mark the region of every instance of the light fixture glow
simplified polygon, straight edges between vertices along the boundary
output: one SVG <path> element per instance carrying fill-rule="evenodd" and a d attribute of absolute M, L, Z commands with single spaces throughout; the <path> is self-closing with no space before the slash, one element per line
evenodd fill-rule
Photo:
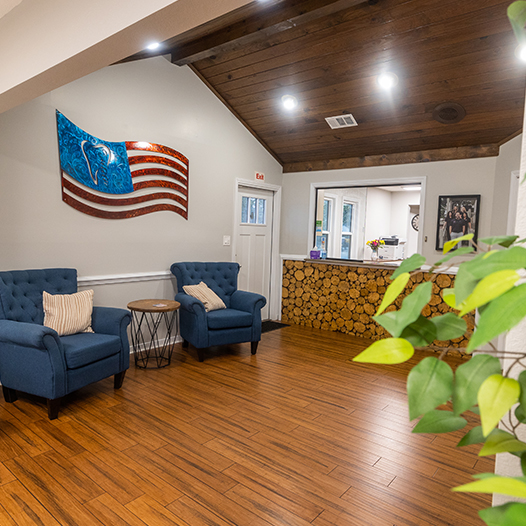
<path fill-rule="evenodd" d="M 147 49 L 152 51 L 158 49 L 160 47 L 160 43 L 158 42 L 153 42 L 147 46 Z"/>
<path fill-rule="evenodd" d="M 294 96 L 290 95 L 284 95 L 281 99 L 284 107 L 285 109 L 290 110 L 294 109 L 298 104 L 297 100 Z"/>
<path fill-rule="evenodd" d="M 391 72 L 387 72 L 379 75 L 377 81 L 380 87 L 387 90 L 391 89 L 397 85 L 398 79 L 397 75 Z"/>
<path fill-rule="evenodd" d="M 526 62 L 526 45 L 524 44 L 520 44 L 515 50 L 515 56 L 520 60 L 524 62 Z"/>

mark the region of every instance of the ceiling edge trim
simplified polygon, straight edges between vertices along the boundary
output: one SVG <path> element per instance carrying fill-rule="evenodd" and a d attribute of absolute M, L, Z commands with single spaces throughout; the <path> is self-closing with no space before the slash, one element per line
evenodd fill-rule
<path fill-rule="evenodd" d="M 521 134 L 523 130 L 521 128 L 517 130 L 517 131 L 510 135 L 505 138 L 496 144 L 499 146 L 499 147 L 513 139 Z"/>
<path fill-rule="evenodd" d="M 285 163 L 283 166 L 283 172 L 288 173 L 314 171 L 344 169 L 379 166 L 383 166 L 429 162 L 478 158 L 499 156 L 499 144 L 489 144 L 491 145 L 470 146 L 429 150 L 414 152 L 395 153 L 389 154 L 319 161 Z"/>

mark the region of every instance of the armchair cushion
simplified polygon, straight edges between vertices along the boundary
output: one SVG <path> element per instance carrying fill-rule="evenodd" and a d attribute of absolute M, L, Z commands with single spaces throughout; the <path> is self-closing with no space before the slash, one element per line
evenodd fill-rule
<path fill-rule="evenodd" d="M 225 309 L 223 310 L 218 310 L 207 313 L 208 329 L 227 329 L 243 327 L 250 327 L 253 322 L 253 314 L 233 309 Z"/>
<path fill-rule="evenodd" d="M 67 369 L 75 369 L 117 354 L 121 351 L 121 340 L 119 336 L 115 336 L 103 334 L 97 334 L 80 333 L 72 335 L 61 337 Z"/>
<path fill-rule="evenodd" d="M 90 289 L 72 294 L 50 294 L 43 290 L 44 326 L 49 327 L 57 331 L 60 336 L 70 335 L 82 332 L 93 332 L 91 325 L 92 320 L 93 302 L 93 295 L 94 291 Z"/>
<path fill-rule="evenodd" d="M 187 285 L 183 286 L 184 292 L 197 299 L 202 302 L 207 312 L 226 308 L 226 306 L 222 299 L 202 281 L 197 285 Z"/>

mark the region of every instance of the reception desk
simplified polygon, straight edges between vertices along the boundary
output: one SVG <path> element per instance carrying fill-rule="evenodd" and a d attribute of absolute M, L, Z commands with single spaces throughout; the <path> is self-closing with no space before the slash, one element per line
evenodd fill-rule
<path fill-rule="evenodd" d="M 391 336 L 372 319 L 377 310 L 397 264 L 393 263 L 344 262 L 335 260 L 307 260 L 301 261 L 283 260 L 282 317 L 283 322 L 345 333 L 375 340 Z M 411 277 L 406 289 L 393 305 L 387 308 L 387 312 L 399 309 L 403 299 L 422 281 L 433 281 L 433 289 L 431 301 L 423 310 L 422 314 L 427 317 L 452 311 L 442 298 L 441 291 L 452 286 L 454 276 L 450 274 L 418 272 Z M 453 340 L 432 342 L 435 347 L 454 347 L 460 350 L 468 345 L 468 338 L 463 337 Z M 469 314 L 465 317 L 469 330 L 473 330 L 473 315 Z"/>

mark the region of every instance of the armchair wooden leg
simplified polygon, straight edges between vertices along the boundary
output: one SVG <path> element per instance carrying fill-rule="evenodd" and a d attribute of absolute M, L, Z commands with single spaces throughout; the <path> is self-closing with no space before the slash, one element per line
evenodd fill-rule
<path fill-rule="evenodd" d="M 183 349 L 188 349 L 189 345 L 189 342 L 187 340 L 183 339 L 182 346 Z"/>
<path fill-rule="evenodd" d="M 204 360 L 204 349 L 200 348 L 202 349 L 197 349 L 198 356 L 198 360 L 199 362 L 203 362 Z"/>
<path fill-rule="evenodd" d="M 15 402 L 18 398 L 17 395 L 16 390 L 9 388 L 5 386 L 2 386 L 4 399 L 6 403 L 11 403 Z"/>
<path fill-rule="evenodd" d="M 126 372 L 126 370 L 123 371 L 115 375 L 114 376 L 114 389 L 119 389 L 122 387 Z"/>
<path fill-rule="evenodd" d="M 56 399 L 47 399 L 48 416 L 50 420 L 57 419 L 61 403 L 62 398 L 58 398 Z"/>
<path fill-rule="evenodd" d="M 255 341 L 251 342 L 251 354 L 254 355 L 256 354 L 259 341 Z"/>

